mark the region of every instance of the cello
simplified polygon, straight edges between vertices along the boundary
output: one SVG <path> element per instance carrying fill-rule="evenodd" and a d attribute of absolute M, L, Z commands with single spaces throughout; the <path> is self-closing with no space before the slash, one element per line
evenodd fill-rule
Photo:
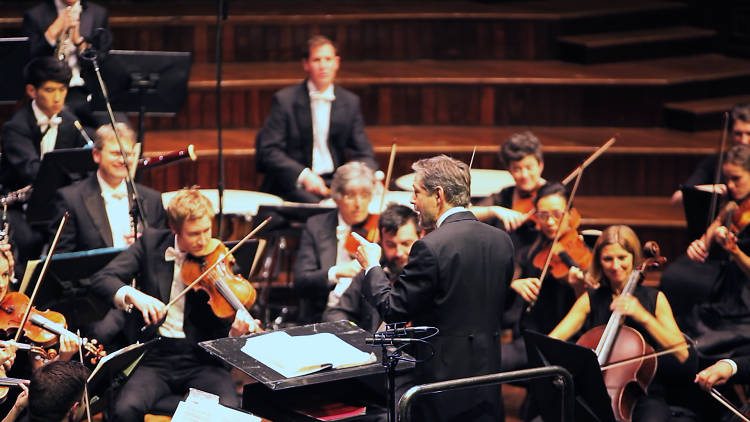
<path fill-rule="evenodd" d="M 645 394 L 647 388 L 656 373 L 657 362 L 653 347 L 649 345 L 637 330 L 623 325 L 624 316 L 620 311 L 614 310 L 606 325 L 594 327 L 581 336 L 577 344 L 594 349 L 603 372 L 604 381 L 611 399 L 612 408 L 617 420 L 630 422 L 638 394 Z M 643 250 L 647 256 L 639 268 L 632 271 L 620 295 L 632 295 L 638 285 L 644 278 L 646 271 L 658 268 L 666 262 L 666 258 L 660 256 L 658 245 L 654 242 L 647 242 Z M 611 363 L 624 362 L 628 363 L 606 366 Z"/>

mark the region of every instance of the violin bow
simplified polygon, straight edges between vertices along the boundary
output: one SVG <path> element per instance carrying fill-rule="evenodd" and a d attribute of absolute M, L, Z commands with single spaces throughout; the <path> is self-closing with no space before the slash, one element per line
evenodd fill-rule
<path fill-rule="evenodd" d="M 380 205 L 380 213 L 381 215 L 386 206 L 385 201 L 386 195 L 389 189 L 389 185 L 391 178 L 397 150 L 397 145 L 394 139 L 391 149 L 389 159 L 386 175 L 384 182 Z"/>
<path fill-rule="evenodd" d="M 476 144 L 473 148 L 473 149 L 469 164 L 469 169 L 470 171 L 473 166 L 473 163 L 475 156 L 477 148 Z"/>
<path fill-rule="evenodd" d="M 576 173 L 575 182 L 568 199 L 565 211 L 556 230 L 554 239 L 550 247 L 549 253 L 548 253 L 539 279 L 541 284 L 546 276 L 549 268 L 554 249 L 562 233 L 562 229 L 566 222 L 581 179 L 583 172 L 583 164 L 573 173 Z M 529 311 L 535 305 L 536 301 L 535 300 L 528 304 L 527 311 Z"/>
<path fill-rule="evenodd" d="M 750 419 L 744 415 L 742 413 L 737 407 L 722 395 L 719 391 L 712 387 L 710 391 L 710 395 L 729 410 L 736 416 L 741 420 L 745 422 L 750 422 Z"/>
<path fill-rule="evenodd" d="M 253 230 L 249 233 L 225 254 L 218 259 L 201 274 L 182 291 L 165 306 L 167 310 L 183 297 L 191 289 L 196 285 L 209 273 L 227 257 L 237 250 L 242 245 L 251 238 L 269 222 L 272 217 L 268 217 Z"/>
<path fill-rule="evenodd" d="M 88 422 L 92 422 L 91 415 L 89 397 L 87 386 L 88 382 L 84 383 L 84 403 L 86 408 L 87 420 Z M 78 347 L 79 360 L 82 365 L 84 364 L 83 360 L 83 356 L 81 342 L 79 342 Z M 80 330 L 77 330 L 76 335 L 77 333 L 78 338 L 81 338 L 80 334 Z"/>
<path fill-rule="evenodd" d="M 69 218 L 69 213 L 65 212 L 59 224 L 52 243 L 45 259 L 32 294 L 30 295 L 28 304 L 18 329 L 13 340 L 17 343 L 19 343 L 20 338 L 23 334 L 23 328 L 28 321 L 35 298 L 45 276 L 52 257 L 55 251 L 62 231 Z"/>
<path fill-rule="evenodd" d="M 728 131 L 729 113 L 725 111 L 723 115 L 722 131 L 720 135 L 720 144 L 717 165 L 712 186 L 712 194 L 706 227 L 710 226 L 714 218 L 717 211 L 718 201 L 718 193 L 715 187 L 719 184 L 723 163 L 723 155 L 726 144 L 726 140 Z"/>
<path fill-rule="evenodd" d="M 600 156 L 610 148 L 617 140 L 617 136 L 614 136 L 606 142 L 590 155 L 582 164 L 577 167 L 567 176 L 563 179 L 561 183 L 566 186 L 574 179 L 587 167 L 595 161 Z M 524 220 L 528 219 L 535 212 L 534 208 L 524 215 Z"/>

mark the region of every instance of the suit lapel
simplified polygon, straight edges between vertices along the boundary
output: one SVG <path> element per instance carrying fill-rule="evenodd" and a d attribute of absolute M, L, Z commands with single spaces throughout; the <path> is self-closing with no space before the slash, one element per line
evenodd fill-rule
<path fill-rule="evenodd" d="M 335 132 L 337 129 L 343 126 L 344 115 L 346 112 L 346 108 L 341 99 L 340 96 L 339 88 L 334 85 L 334 96 L 337 98 L 332 102 L 327 143 L 330 153 L 331 152 L 335 167 L 338 167 L 343 162 L 339 158 L 339 154 L 340 148 L 334 144 L 333 140 L 338 139 Z"/>
<path fill-rule="evenodd" d="M 85 3 L 82 3 L 82 10 L 80 16 L 80 25 L 79 29 L 82 36 L 89 37 L 93 34 L 93 15 L 91 11 Z"/>
<path fill-rule="evenodd" d="M 40 154 L 41 146 L 40 146 L 43 135 L 40 128 L 38 124 L 31 105 L 31 101 L 29 101 L 27 105 L 27 122 L 31 132 L 32 139 L 34 140 L 33 144 L 38 154 Z"/>
<path fill-rule="evenodd" d="M 87 180 L 86 188 L 83 192 L 82 198 L 88 213 L 94 225 L 105 244 L 109 247 L 113 247 L 113 240 L 111 230 L 107 216 L 104 201 L 101 195 L 101 192 L 96 175 L 92 175 Z"/>
<path fill-rule="evenodd" d="M 302 86 L 298 93 L 294 103 L 294 110 L 295 118 L 297 122 L 303 150 L 304 165 L 308 167 L 312 166 L 312 151 L 314 139 L 313 138 L 312 115 L 309 95 L 306 84 L 308 80 L 302 81 Z"/>
<path fill-rule="evenodd" d="M 165 261 L 164 256 L 164 251 L 170 246 L 174 246 L 174 234 L 170 232 L 169 234 L 165 235 L 160 243 L 153 249 L 156 253 L 150 254 L 156 279 L 157 293 L 156 297 L 164 303 L 168 303 L 170 299 L 171 287 L 174 276 L 174 263 Z"/>
<path fill-rule="evenodd" d="M 320 256 L 320 260 L 321 268 L 329 268 L 336 264 L 338 241 L 336 237 L 336 228 L 338 224 L 338 212 L 336 211 L 330 213 L 326 219 L 323 227 L 321 227 L 320 239 L 321 243 Z"/>

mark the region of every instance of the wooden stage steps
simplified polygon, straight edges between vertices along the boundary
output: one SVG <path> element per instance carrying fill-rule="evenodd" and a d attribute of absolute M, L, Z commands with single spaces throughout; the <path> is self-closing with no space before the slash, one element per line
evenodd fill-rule
<path fill-rule="evenodd" d="M 669 102 L 664 105 L 664 122 L 667 127 L 683 130 L 692 131 L 707 130 L 714 129 L 721 126 L 722 118 L 722 114 L 726 111 L 730 110 L 736 104 L 750 102 L 750 95 L 735 95 L 731 96 L 693 100 Z"/>

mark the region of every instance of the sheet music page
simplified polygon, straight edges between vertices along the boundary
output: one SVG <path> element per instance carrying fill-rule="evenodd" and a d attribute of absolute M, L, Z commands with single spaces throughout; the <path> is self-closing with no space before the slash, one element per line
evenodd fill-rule
<path fill-rule="evenodd" d="M 206 421 L 219 422 L 260 422 L 262 419 L 252 414 L 223 406 L 219 402 L 219 397 L 215 395 L 191 388 L 188 396 L 185 400 L 180 402 L 175 413 L 172 417 L 172 422 L 202 422 Z"/>
<path fill-rule="evenodd" d="M 287 378 L 309 374 L 329 367 L 340 368 L 355 366 L 376 362 L 375 354 L 363 352 L 330 333 L 320 333 L 312 335 L 293 337 L 282 331 L 278 331 L 249 338 L 240 350 Z"/>

